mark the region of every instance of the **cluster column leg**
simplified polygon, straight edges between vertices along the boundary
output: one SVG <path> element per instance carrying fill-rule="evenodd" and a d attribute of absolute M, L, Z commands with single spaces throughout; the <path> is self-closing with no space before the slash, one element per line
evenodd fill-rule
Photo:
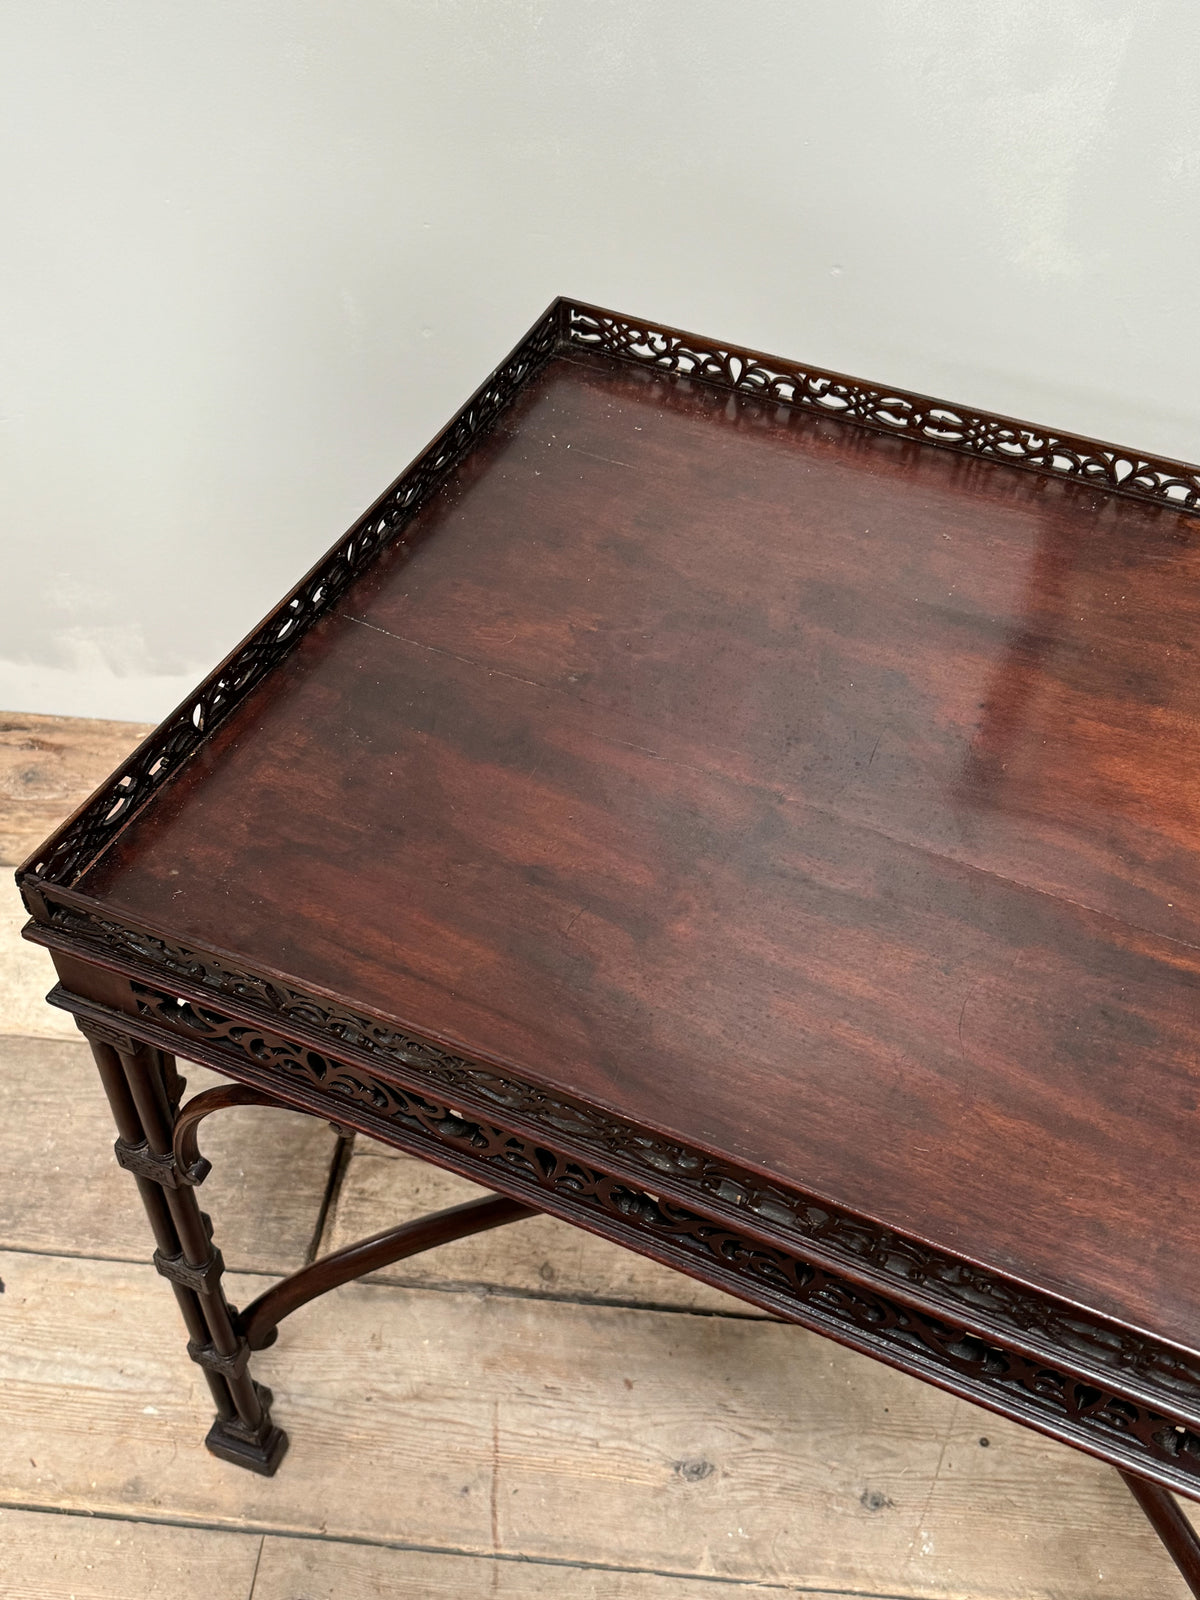
<path fill-rule="evenodd" d="M 89 1040 L 118 1130 L 117 1160 L 134 1174 L 155 1237 L 154 1265 L 171 1283 L 187 1329 L 189 1355 L 202 1367 L 217 1413 L 206 1439 L 207 1448 L 216 1456 L 268 1476 L 274 1473 L 287 1447 L 287 1435 L 270 1420 L 271 1393 L 249 1375 L 250 1344 L 237 1330 L 236 1313 L 226 1298 L 222 1284 L 223 1260 L 212 1242 L 211 1220 L 200 1209 L 193 1189 L 178 1173 L 172 1151 L 172 1138 L 183 1086 L 172 1057 L 107 1027 L 80 1019 L 79 1025 Z"/>

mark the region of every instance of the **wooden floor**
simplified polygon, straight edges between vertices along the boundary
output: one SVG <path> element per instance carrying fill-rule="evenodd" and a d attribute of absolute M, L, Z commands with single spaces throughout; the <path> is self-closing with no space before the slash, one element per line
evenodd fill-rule
<path fill-rule="evenodd" d="M 198 1594 L 206 1600 L 365 1600 L 369 1597 L 583 1596 L 590 1600 L 716 1600 L 768 1595 L 1173 1600 L 1187 1591 L 1112 1470 L 555 1221 L 534 1219 L 446 1247 L 317 1301 L 283 1325 L 278 1344 L 255 1359 L 293 1443 L 277 1477 L 269 1482 L 213 1460 L 201 1446 L 210 1408 L 166 1287 L 147 1264 L 151 1246 L 132 1182 L 114 1164 L 110 1120 L 87 1053 L 65 1018 L 40 1002 L 52 979 L 48 957 L 17 939 L 22 916 L 12 887 L 0 895 L 0 1399 L 0 1595 L 40 1600 L 124 1600 Z M 205 1128 L 214 1172 L 204 1189 L 238 1302 L 320 1250 L 476 1192 L 467 1184 L 361 1140 L 340 1173 L 326 1126 L 285 1112 L 228 1111 Z M 116 763 L 142 730 L 129 725 L 0 714 L 0 859 L 15 863 Z M 192 1087 L 216 1080 L 195 1068 Z"/>

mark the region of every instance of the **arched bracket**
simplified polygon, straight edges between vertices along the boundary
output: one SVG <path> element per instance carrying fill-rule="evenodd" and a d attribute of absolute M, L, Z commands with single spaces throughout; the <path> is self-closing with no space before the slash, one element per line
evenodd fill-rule
<path fill-rule="evenodd" d="M 334 1251 L 281 1280 L 235 1317 L 236 1330 L 251 1350 L 262 1349 L 274 1342 L 279 1321 L 309 1301 L 365 1274 L 444 1243 L 536 1214 L 537 1209 L 503 1195 L 490 1196 L 417 1218 Z M 179 1182 L 190 1185 L 202 1184 L 212 1166 L 198 1151 L 198 1129 L 205 1118 L 218 1110 L 250 1105 L 308 1112 L 248 1085 L 229 1084 L 201 1092 L 180 1108 L 173 1135 L 174 1166 Z"/>
<path fill-rule="evenodd" d="M 198 1132 L 200 1123 L 213 1112 L 237 1106 L 253 1105 L 284 1109 L 297 1109 L 276 1098 L 249 1086 L 235 1083 L 221 1086 L 201 1092 L 180 1108 L 175 1124 L 173 1136 L 174 1165 L 179 1181 L 191 1185 L 201 1184 L 211 1171 L 211 1163 L 199 1153 Z"/>
<path fill-rule="evenodd" d="M 534 1209 L 502 1195 L 494 1195 L 418 1218 L 341 1248 L 285 1278 L 247 1306 L 237 1319 L 240 1332 L 253 1350 L 264 1348 L 274 1340 L 278 1323 L 304 1304 L 351 1280 L 441 1244 L 536 1214 Z"/>

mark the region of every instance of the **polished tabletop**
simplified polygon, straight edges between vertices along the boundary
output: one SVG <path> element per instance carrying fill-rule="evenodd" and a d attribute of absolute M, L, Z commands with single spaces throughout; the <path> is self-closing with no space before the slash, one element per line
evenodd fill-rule
<path fill-rule="evenodd" d="M 487 1058 L 1047 1291 L 1195 1348 L 1200 1303 L 1200 1065 L 1195 1044 L 1200 963 L 1200 551 L 1197 522 L 1179 512 L 577 352 L 550 359 L 438 493 L 75 885 L 95 901 Z"/>

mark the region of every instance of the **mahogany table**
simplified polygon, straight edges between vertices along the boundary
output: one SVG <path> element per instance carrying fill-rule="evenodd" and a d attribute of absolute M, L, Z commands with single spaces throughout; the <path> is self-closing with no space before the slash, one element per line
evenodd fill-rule
<path fill-rule="evenodd" d="M 288 1312 L 332 1286 L 428 1245 L 538 1212 L 553 1213 L 1108 1461 L 1120 1470 L 1199 1595 L 1200 1545 L 1166 1489 L 1200 1496 L 1200 1074 L 1195 1047 L 1200 968 L 1200 789 L 1191 777 L 1200 729 L 1200 469 L 841 377 L 558 300 L 437 439 L 260 626 L 18 873 L 35 940 L 52 950 L 62 1005 L 90 1038 L 118 1126 L 117 1159 L 134 1175 L 217 1413 L 207 1443 L 220 1457 L 270 1474 L 287 1445 L 248 1363 Z M 301 1270 L 238 1313 L 223 1296 L 221 1256 L 197 1202 L 202 1118 L 244 1102 L 301 1109 L 462 1173 L 497 1196 L 385 1233 Z M 175 1054 L 235 1080 L 185 1102 Z"/>

